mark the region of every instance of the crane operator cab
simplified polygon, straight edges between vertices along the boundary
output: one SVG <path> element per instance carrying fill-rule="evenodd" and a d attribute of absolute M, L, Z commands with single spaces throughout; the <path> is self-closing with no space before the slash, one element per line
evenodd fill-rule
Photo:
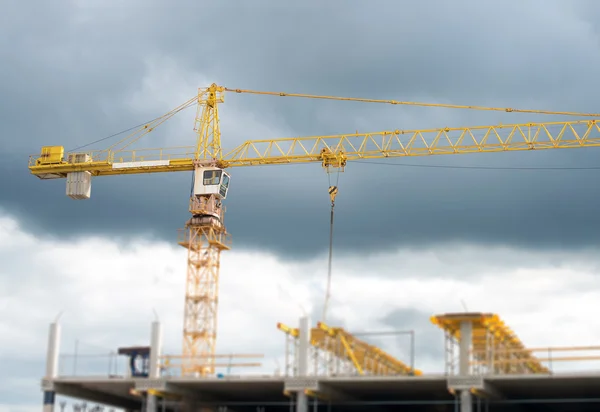
<path fill-rule="evenodd" d="M 225 199 L 227 195 L 230 179 L 230 175 L 220 168 L 214 167 L 204 167 L 195 169 L 194 182 L 194 193 L 196 196 L 209 195 L 214 195 L 221 200 Z"/>

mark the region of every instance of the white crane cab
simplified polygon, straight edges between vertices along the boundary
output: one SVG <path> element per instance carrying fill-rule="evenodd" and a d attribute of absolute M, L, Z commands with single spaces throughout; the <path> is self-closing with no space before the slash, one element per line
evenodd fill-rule
<path fill-rule="evenodd" d="M 214 167 L 204 167 L 195 169 L 194 182 L 194 193 L 196 196 L 207 195 L 215 195 L 222 200 L 226 198 L 230 180 L 230 175 L 220 168 Z"/>

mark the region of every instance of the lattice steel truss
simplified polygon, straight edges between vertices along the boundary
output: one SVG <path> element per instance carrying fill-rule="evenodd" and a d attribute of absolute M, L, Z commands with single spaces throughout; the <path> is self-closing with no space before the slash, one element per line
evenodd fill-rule
<path fill-rule="evenodd" d="M 185 247 L 188 251 L 186 291 L 185 295 L 182 375 L 198 374 L 204 376 L 215 373 L 215 349 L 216 343 L 220 257 L 221 250 L 229 250 L 231 241 L 223 223 L 224 209 L 216 195 L 204 196 L 192 197 L 190 204 L 190 211 L 193 216 L 186 224 L 186 228 L 180 231 L 179 244 Z"/>

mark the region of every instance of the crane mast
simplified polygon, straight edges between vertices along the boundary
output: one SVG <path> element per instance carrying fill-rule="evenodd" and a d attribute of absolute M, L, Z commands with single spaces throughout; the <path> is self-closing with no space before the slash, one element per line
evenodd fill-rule
<path fill-rule="evenodd" d="M 229 182 L 229 176 L 220 166 L 222 154 L 218 113 L 218 104 L 224 101 L 222 89 L 213 84 L 208 89 L 199 89 L 195 131 L 198 135 L 194 160 L 193 184 L 189 207 L 192 217 L 186 222 L 178 243 L 187 249 L 187 274 L 186 278 L 183 332 L 182 375 L 195 375 L 206 376 L 214 373 L 218 311 L 218 296 L 220 261 L 221 251 L 230 249 L 229 237 L 224 224 L 224 209 L 221 202 L 226 198 Z"/>

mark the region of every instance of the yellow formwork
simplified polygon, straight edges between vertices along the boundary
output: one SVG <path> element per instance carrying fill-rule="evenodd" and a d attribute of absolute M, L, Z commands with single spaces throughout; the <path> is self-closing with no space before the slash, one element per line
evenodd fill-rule
<path fill-rule="evenodd" d="M 316 327 L 311 329 L 310 343 L 314 347 L 330 353 L 339 358 L 349 361 L 360 375 L 368 374 L 375 375 L 422 375 L 422 371 L 414 369 L 377 347 L 357 338 L 342 328 L 338 327 L 330 327 L 322 322 L 318 322 Z M 278 328 L 287 334 L 295 338 L 299 337 L 299 330 L 279 323 Z"/>
<path fill-rule="evenodd" d="M 544 366 L 521 341 L 516 334 L 497 314 L 489 313 L 457 313 L 431 316 L 431 322 L 445 331 L 448 335 L 460 342 L 460 324 L 465 321 L 472 323 L 472 364 L 482 364 L 491 365 L 495 372 L 508 373 L 515 371 L 534 373 L 549 373 L 549 369 Z"/>

